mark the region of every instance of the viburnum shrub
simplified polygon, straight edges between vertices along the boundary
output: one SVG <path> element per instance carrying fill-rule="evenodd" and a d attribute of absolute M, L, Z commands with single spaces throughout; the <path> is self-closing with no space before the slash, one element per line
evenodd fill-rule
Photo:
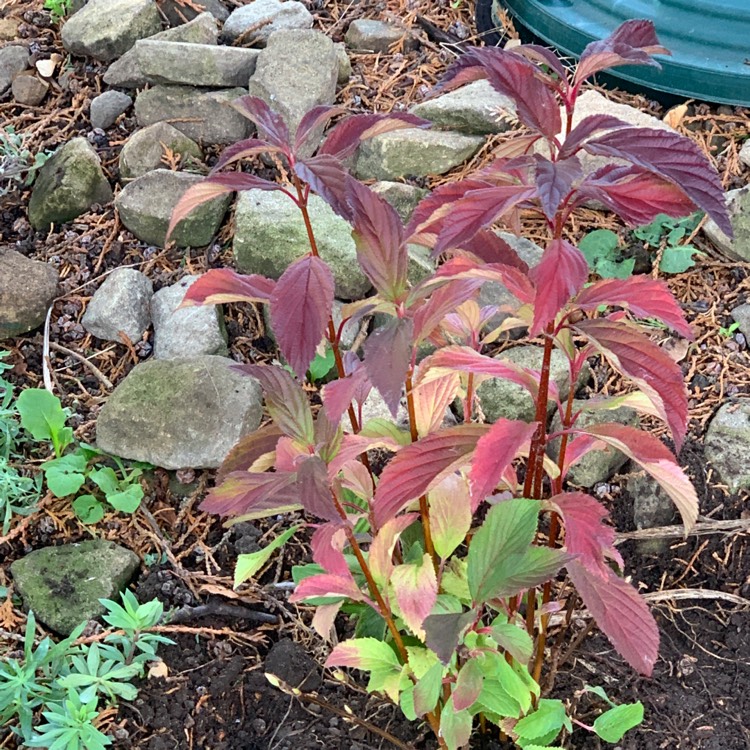
<path fill-rule="evenodd" d="M 646 225 L 657 215 L 683 216 L 700 208 L 731 233 L 720 180 L 696 144 L 670 130 L 634 127 L 608 115 L 588 116 L 573 126 L 576 101 L 583 81 L 603 69 L 621 65 L 656 65 L 650 54 L 663 53 L 649 21 L 629 21 L 603 41 L 588 45 L 572 75 L 546 48 L 472 49 L 451 66 L 437 90 L 445 91 L 482 77 L 514 101 L 523 132 L 500 147 L 493 162 L 470 178 L 442 186 L 421 202 L 406 228 L 390 205 L 348 174 L 343 164 L 363 139 L 398 128 L 427 125 L 409 115 L 358 115 L 336 122 L 313 157 L 310 143 L 342 110 L 320 106 L 305 115 L 293 139 L 285 123 L 258 98 L 242 97 L 235 106 L 256 124 L 260 135 L 227 148 L 209 177 L 186 193 L 173 215 L 173 226 L 198 204 L 229 191 L 256 189 L 284 192 L 299 208 L 307 229 L 310 249 L 276 279 L 211 270 L 189 289 L 187 303 L 266 302 L 281 353 L 297 377 L 281 366 L 237 365 L 237 369 L 261 381 L 272 423 L 241 440 L 226 459 L 202 508 L 237 521 L 302 510 L 312 527 L 313 564 L 294 569 L 297 585 L 291 601 L 315 605 L 314 627 L 327 638 L 342 607 L 355 621 L 354 636 L 333 647 L 326 665 L 369 671 L 369 690 L 385 692 L 410 719 L 424 718 L 446 749 L 466 746 L 477 714 L 500 727 L 503 736 L 526 748 L 548 746 L 571 721 L 562 702 L 538 697 L 550 617 L 573 594 L 561 584 L 563 570 L 586 608 L 620 654 L 639 673 L 650 675 L 657 657 L 659 632 L 645 602 L 625 579 L 606 508 L 591 495 L 564 489 L 567 470 L 589 452 L 609 445 L 623 452 L 658 482 L 675 503 L 688 530 L 698 517 L 698 498 L 669 449 L 652 434 L 619 424 L 581 425 L 571 395 L 563 400 L 549 374 L 554 349 L 566 356 L 573 385 L 590 357 L 600 357 L 637 388 L 628 394 L 590 399 L 583 410 L 602 412 L 626 405 L 666 421 L 678 452 L 686 432 L 687 398 L 680 368 L 646 333 L 640 319 L 655 319 L 687 338 L 692 332 L 664 282 L 646 276 L 589 282 L 587 261 L 565 232 L 574 210 L 590 200 L 604 204 L 630 225 Z M 340 347 L 341 328 L 331 318 L 335 279 L 318 250 L 307 208 L 313 191 L 352 226 L 359 264 L 375 289 L 375 295 L 344 307 L 344 321 L 375 313 L 382 322 L 363 342 L 364 360 Z M 504 378 L 526 389 L 537 405 L 533 422 L 504 419 L 486 425 L 477 418 L 477 387 L 485 378 Z M 488 227 L 499 222 L 519 228 L 521 215 L 532 210 L 544 216 L 550 234 L 541 262 L 532 270 Z M 487 347 L 512 328 L 524 329 L 526 341 L 539 340 L 543 357 L 539 372 L 491 356 Z M 338 378 L 321 388 L 322 406 L 313 409 L 302 384 L 317 347 L 326 339 L 333 351 Z M 474 298 L 487 281 L 501 282 L 520 302 L 500 327 L 486 330 L 498 307 L 479 307 Z M 590 729 L 611 742 L 642 719 L 641 704 L 607 710 Z M 274 154 L 287 181 L 278 184 L 246 172 L 219 173 L 224 167 L 260 153 Z M 428 246 L 442 261 L 433 274 L 412 286 L 407 279 L 408 243 Z M 362 406 L 372 387 L 378 390 L 394 416 L 405 397 L 407 426 L 381 418 L 362 424 Z M 301 526 L 294 526 L 263 552 L 240 557 L 235 578 L 239 585 Z M 373 471 L 367 453 L 376 447 L 394 453 L 381 472 Z M 463 402 L 463 424 L 446 426 L 445 413 L 457 397 Z M 546 424 L 550 399 L 561 414 L 562 427 L 550 433 Z M 546 455 L 549 441 L 560 439 L 557 461 Z M 436 350 L 418 363 L 417 352 L 427 342 Z M 617 160 L 594 169 L 588 155 Z"/>

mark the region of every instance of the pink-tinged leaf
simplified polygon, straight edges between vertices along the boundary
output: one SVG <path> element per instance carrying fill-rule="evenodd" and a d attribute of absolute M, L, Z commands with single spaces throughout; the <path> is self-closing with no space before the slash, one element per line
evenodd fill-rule
<path fill-rule="evenodd" d="M 594 437 L 619 450 L 641 466 L 664 490 L 673 501 L 681 515 L 687 534 L 691 530 L 697 520 L 699 509 L 699 501 L 693 486 L 678 464 L 669 450 L 655 437 L 638 429 L 618 424 L 600 424 L 582 428 L 573 428 L 578 432 Z"/>
<path fill-rule="evenodd" d="M 480 503 L 494 491 L 503 474 L 519 452 L 531 439 L 537 428 L 537 424 L 499 418 L 479 440 L 475 449 L 470 472 L 472 511 L 476 510 Z"/>
<path fill-rule="evenodd" d="M 590 154 L 619 158 L 659 175 L 676 185 L 700 208 L 704 210 L 729 237 L 733 235 L 722 185 L 718 175 L 698 145 L 689 139 L 674 132 L 664 129 L 632 127 L 605 134 L 589 140 L 582 146 Z"/>
<path fill-rule="evenodd" d="M 296 472 L 299 463 L 310 456 L 309 449 L 292 438 L 284 436 L 280 438 L 277 444 L 275 454 L 275 470 L 285 472 Z"/>
<path fill-rule="evenodd" d="M 693 333 L 686 320 L 679 304 L 664 281 L 640 275 L 625 279 L 603 279 L 582 290 L 576 300 L 576 305 L 584 310 L 596 310 L 600 305 L 617 306 L 628 309 L 636 316 L 642 318 L 655 318 L 689 339 L 693 339 Z"/>
<path fill-rule="evenodd" d="M 445 372 L 458 371 L 500 378 L 507 380 L 521 386 L 527 390 L 533 398 L 537 397 L 539 381 L 538 376 L 510 361 L 492 358 L 481 354 L 468 347 L 460 346 L 449 346 L 441 349 L 421 362 L 421 370 L 423 379 L 442 376 Z"/>
<path fill-rule="evenodd" d="M 183 194 L 173 209 L 166 237 L 168 241 L 177 224 L 188 216 L 191 212 L 204 203 L 232 192 L 244 190 L 255 189 L 274 191 L 283 189 L 281 185 L 250 174 L 235 172 L 237 173 L 218 174 L 211 176 L 192 186 Z"/>
<path fill-rule="evenodd" d="M 598 351 L 606 358 L 614 369 L 635 382 L 659 411 L 660 416 L 670 427 L 678 453 L 686 433 L 688 412 L 687 393 L 681 369 L 667 353 L 627 323 L 601 319 L 579 321 L 574 328 L 584 334 Z"/>
<path fill-rule="evenodd" d="M 221 304 L 235 302 L 269 302 L 276 285 L 275 281 L 259 275 L 241 275 L 230 269 L 212 269 L 199 277 L 188 289 L 181 306 Z"/>
<path fill-rule="evenodd" d="M 534 305 L 534 319 L 529 332 L 532 337 L 539 334 L 557 315 L 572 298 L 576 296 L 588 279 L 589 267 L 585 257 L 577 247 L 562 239 L 553 239 L 547 247 L 540 263 L 530 271 L 530 276 L 536 287 L 536 295 Z"/>
<path fill-rule="evenodd" d="M 354 638 L 346 641 L 336 646 L 329 655 L 325 664 L 326 668 L 339 667 L 346 667 L 360 669 L 366 671 L 385 671 L 392 668 L 400 670 L 401 666 L 393 649 L 385 642 L 372 638 Z"/>
<path fill-rule="evenodd" d="M 295 173 L 312 188 L 312 190 L 325 200 L 335 213 L 348 221 L 352 219 L 351 210 L 347 202 L 347 184 L 351 178 L 343 168 L 339 159 L 329 155 L 318 154 L 305 160 L 297 161 L 294 166 Z"/>
<path fill-rule="evenodd" d="M 411 362 L 413 339 L 413 321 L 406 318 L 389 320 L 385 325 L 377 329 L 369 335 L 364 344 L 364 361 L 370 381 L 380 393 L 394 418 L 397 412 L 406 376 Z"/>
<path fill-rule="evenodd" d="M 455 398 L 460 384 L 458 373 L 451 373 L 442 377 L 419 383 L 413 388 L 412 393 L 414 403 L 417 432 L 420 438 L 437 431 L 445 421 L 446 411 Z"/>
<path fill-rule="evenodd" d="M 201 510 L 223 516 L 237 516 L 257 511 L 292 506 L 299 508 L 299 493 L 295 486 L 296 474 L 287 472 L 264 473 L 253 473 L 241 471 L 229 473 L 220 485 L 211 490 L 200 506 Z"/>
<path fill-rule="evenodd" d="M 329 484 L 326 464 L 318 456 L 312 456 L 299 463 L 297 473 L 300 502 L 306 512 L 318 518 L 330 521 L 341 521 L 341 516 L 334 505 L 331 488 Z"/>
<path fill-rule="evenodd" d="M 369 188 L 353 178 L 347 185 L 347 195 L 352 214 L 353 236 L 357 250 L 357 256 L 361 267 L 383 299 L 397 302 L 407 285 L 408 255 L 404 239 L 403 226 L 400 218 L 393 207 Z"/>
<path fill-rule="evenodd" d="M 540 45 L 530 44 L 523 44 L 515 47 L 510 50 L 512 53 L 520 55 L 531 61 L 547 67 L 556 74 L 560 82 L 567 82 L 567 72 L 561 61 L 551 49 Z"/>
<path fill-rule="evenodd" d="M 389 114 L 366 114 L 354 115 L 338 123 L 328 134 L 318 153 L 331 155 L 344 159 L 353 154 L 363 140 L 367 140 L 375 136 L 400 129 L 419 127 L 425 128 L 429 127 L 431 123 L 421 118 L 405 113 L 391 113 Z"/>
<path fill-rule="evenodd" d="M 471 240 L 463 241 L 460 246 L 460 250 L 471 253 L 485 263 L 503 265 L 515 268 L 523 273 L 527 273 L 529 269 L 527 264 L 520 258 L 515 250 L 503 239 L 497 234 L 490 230 L 480 230 Z"/>
<path fill-rule="evenodd" d="M 232 448 L 224 460 L 217 474 L 217 483 L 221 483 L 229 473 L 249 470 L 257 460 L 266 455 L 275 451 L 278 440 L 283 436 L 281 431 L 274 423 L 264 426 L 245 436 Z"/>
<path fill-rule="evenodd" d="M 274 145 L 284 151 L 288 151 L 290 140 L 289 130 L 282 117 L 277 113 L 271 110 L 268 104 L 261 97 L 251 96 L 243 96 L 232 102 L 232 106 L 245 117 L 252 121 L 260 132 Z"/>
<path fill-rule="evenodd" d="M 610 569 L 606 578 L 591 572 L 579 562 L 573 561 L 567 567 L 569 576 L 585 605 L 601 629 L 621 656 L 639 673 L 650 676 L 658 656 L 659 632 L 655 621 L 646 603 L 638 594 L 634 587 L 618 576 Z"/>
<path fill-rule="evenodd" d="M 367 468 L 361 463 L 356 461 L 352 461 L 345 466 L 341 471 L 340 482 L 341 487 L 349 490 L 366 502 L 368 506 L 374 494 L 374 489 L 373 480 Z"/>
<path fill-rule="evenodd" d="M 557 506 L 563 518 L 565 529 L 565 547 L 570 554 L 576 555 L 580 564 L 593 573 L 599 572 L 602 576 L 608 576 L 609 568 L 606 560 L 614 560 L 621 568 L 624 562 L 614 545 L 616 535 L 614 528 L 603 523 L 604 519 L 609 516 L 607 509 L 591 496 L 581 492 L 570 492 L 553 496 L 549 502 Z"/>
<path fill-rule="evenodd" d="M 281 149 L 266 141 L 256 138 L 249 138 L 237 142 L 224 149 L 216 163 L 212 168 L 210 174 L 214 174 L 230 164 L 245 159 L 250 158 L 265 153 L 278 153 Z"/>
<path fill-rule="evenodd" d="M 312 620 L 312 627 L 323 640 L 330 641 L 336 618 L 342 606 L 343 602 L 336 602 L 338 603 L 318 605 L 315 609 L 315 613 Z"/>
<path fill-rule="evenodd" d="M 431 434 L 400 450 L 384 469 L 376 490 L 373 508 L 376 524 L 380 526 L 393 517 L 413 500 L 425 494 L 439 483 L 449 474 L 467 464 L 479 438 L 488 429 L 482 425 L 469 424 L 442 430 Z"/>
<path fill-rule="evenodd" d="M 324 337 L 328 320 L 331 314 L 334 296 L 334 281 L 332 272 L 326 263 L 318 257 L 310 255 L 293 262 L 279 278 L 272 296 L 270 309 L 271 323 L 281 351 L 299 378 L 303 379 L 318 346 Z"/>
<path fill-rule="evenodd" d="M 579 84 L 596 73 L 606 69 L 626 65 L 645 65 L 660 68 L 660 64 L 650 56 L 654 54 L 671 55 L 669 51 L 661 46 L 655 32 L 654 24 L 650 21 L 637 19 L 624 22 L 608 37 L 603 40 L 592 42 L 583 50 L 573 81 Z"/>
<path fill-rule="evenodd" d="M 624 128 L 631 127 L 628 123 L 613 116 L 604 114 L 597 114 L 585 117 L 576 125 L 566 137 L 558 153 L 558 159 L 567 159 L 576 154 L 581 147 L 584 141 L 598 133 Z"/>
<path fill-rule="evenodd" d="M 536 177 L 537 193 L 544 213 L 549 222 L 553 221 L 561 204 L 571 191 L 575 181 L 581 178 L 583 172 L 580 161 L 574 156 L 553 162 L 538 154 L 534 156 L 536 163 Z"/>
<path fill-rule="evenodd" d="M 475 703 L 481 691 L 484 680 L 484 676 L 478 658 L 472 658 L 465 662 L 458 673 L 455 685 L 452 694 L 453 703 L 455 711 L 461 711 L 467 709 Z"/>
<path fill-rule="evenodd" d="M 272 419 L 283 433 L 306 445 L 313 445 L 315 441 L 312 415 L 306 394 L 290 374 L 280 367 L 257 365 L 243 365 L 234 368 L 256 378 L 261 383 L 265 396 L 266 407 Z"/>
<path fill-rule="evenodd" d="M 459 613 L 435 614 L 427 617 L 423 624 L 426 635 L 425 643 L 438 657 L 443 665 L 448 665 L 462 637 L 475 620 L 477 614 L 473 611 Z"/>
<path fill-rule="evenodd" d="M 294 149 L 297 153 L 304 146 L 307 140 L 312 134 L 322 131 L 334 117 L 347 114 L 347 110 L 345 108 L 326 105 L 315 106 L 305 114 L 299 124 L 296 133 L 294 145 Z"/>
<path fill-rule="evenodd" d="M 346 543 L 345 527 L 339 523 L 327 523 L 318 527 L 312 537 L 310 544 L 313 554 L 313 560 L 328 573 L 342 577 L 352 577 L 343 554 L 343 549 Z"/>
<path fill-rule="evenodd" d="M 390 580 L 401 615 L 408 628 L 419 637 L 423 637 L 422 624 L 433 608 L 437 599 L 438 588 L 436 575 L 430 554 L 425 554 L 420 563 L 409 563 L 396 566 L 392 572 Z"/>
<path fill-rule="evenodd" d="M 294 592 L 288 600 L 293 603 L 297 603 L 309 598 L 320 597 L 341 597 L 353 601 L 369 601 L 368 597 L 361 591 L 351 576 L 341 576 L 325 573 L 308 577 L 299 582 Z"/>
<path fill-rule="evenodd" d="M 434 291 L 426 302 L 418 307 L 413 317 L 416 343 L 426 340 L 448 315 L 467 300 L 472 298 L 485 281 L 478 278 L 476 279 L 464 279 L 448 281 L 445 285 Z"/>
<path fill-rule="evenodd" d="M 458 546 L 463 543 L 471 527 L 472 519 L 472 509 L 468 484 L 466 478 L 460 474 L 455 473 L 448 476 L 428 493 L 430 527 L 435 549 L 438 555 L 444 560 L 448 559 Z"/>
<path fill-rule="evenodd" d="M 449 698 L 441 713 L 439 734 L 446 746 L 447 750 L 460 750 L 468 745 L 471 736 L 473 724 L 473 718 L 471 714 L 468 710 L 459 711 L 454 708 L 453 704 L 453 698 Z"/>
<path fill-rule="evenodd" d="M 666 214 L 673 217 L 681 217 L 691 213 L 694 209 L 694 203 L 681 188 L 664 178 L 647 171 L 640 167 L 627 167 L 607 165 L 593 174 L 580 185 L 576 193 L 576 203 L 580 204 L 592 199 L 600 202 L 617 214 L 631 226 L 640 226 L 650 223 L 660 214 Z"/>
<path fill-rule="evenodd" d="M 379 586 L 385 587 L 390 579 L 394 567 L 393 556 L 395 546 L 404 530 L 420 517 L 415 513 L 406 513 L 391 519 L 379 529 L 370 546 L 368 556 L 368 562 L 374 579 Z"/>
<path fill-rule="evenodd" d="M 452 64 L 439 84 L 438 89 L 454 88 L 478 77 L 486 78 L 496 91 L 511 98 L 514 102 L 518 119 L 528 127 L 552 139 L 559 133 L 562 127 L 559 105 L 556 96 L 544 80 L 535 64 L 514 53 L 496 48 L 484 48 L 471 48 Z M 480 76 L 476 75 L 478 69 L 482 72 Z"/>
<path fill-rule="evenodd" d="M 331 421 L 338 422 L 364 386 L 369 386 L 369 379 L 363 366 L 344 378 L 333 381 L 323 386 L 322 393 L 322 399 L 326 414 Z"/>
<path fill-rule="evenodd" d="M 385 448 L 390 451 L 397 451 L 400 447 L 399 443 L 392 439 L 383 436 L 371 437 L 365 435 L 359 434 L 347 434 L 343 436 L 341 446 L 335 457 L 329 462 L 329 476 L 334 477 L 345 466 L 351 461 L 355 460 L 362 454 L 374 448 Z"/>

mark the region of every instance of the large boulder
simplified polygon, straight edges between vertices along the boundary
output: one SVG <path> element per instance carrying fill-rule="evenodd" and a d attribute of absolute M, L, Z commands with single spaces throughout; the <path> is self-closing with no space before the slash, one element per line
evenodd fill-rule
<path fill-rule="evenodd" d="M 101 539 L 93 539 L 81 542 L 37 549 L 11 564 L 10 568 L 15 585 L 27 609 L 33 610 L 37 620 L 61 635 L 67 636 L 80 624 L 105 613 L 105 609 L 98 599 L 119 599 L 118 594 L 124 589 L 139 567 L 139 558 L 131 551 L 112 542 Z"/>
<path fill-rule="evenodd" d="M 159 169 L 147 173 L 127 184 L 114 200 L 122 223 L 139 239 L 148 244 L 163 247 L 173 211 L 179 200 L 188 189 L 204 179 L 198 175 Z M 213 199 L 195 208 L 188 216 L 177 224 L 170 238 L 178 247 L 201 247 L 209 244 L 219 228 L 230 202 L 230 195 L 224 195 Z"/>
<path fill-rule="evenodd" d="M 726 253 L 730 258 L 744 262 L 750 262 L 750 185 L 729 191 L 725 194 L 734 236 L 730 238 L 722 231 L 713 219 L 708 219 L 702 229 L 706 235 L 716 247 Z"/>
<path fill-rule="evenodd" d="M 206 355 L 183 359 L 151 360 L 137 365 L 111 394 L 97 421 L 97 446 L 106 452 L 133 460 L 145 461 L 167 469 L 218 467 L 238 440 L 258 428 L 263 413 L 261 388 L 256 380 L 233 369 L 234 362 L 224 357 Z"/>
<path fill-rule="evenodd" d="M 249 136 L 252 129 L 251 123 L 231 106 L 231 102 L 248 93 L 245 89 L 238 88 L 224 89 L 214 91 L 184 86 L 166 86 L 158 85 L 140 93 L 136 100 L 135 110 L 139 126 L 144 127 L 160 122 L 166 121 L 191 139 L 200 143 L 226 145 L 234 143 Z"/>
<path fill-rule="evenodd" d="M 48 309 L 57 294 L 58 278 L 57 271 L 47 263 L 32 260 L 9 248 L 0 248 L 0 340 L 25 333 L 38 327 L 44 323 Z"/>
<path fill-rule="evenodd" d="M 273 33 L 280 30 L 299 29 L 309 29 L 313 23 L 313 17 L 303 3 L 292 0 L 252 0 L 254 1 L 234 10 L 226 21 L 222 31 L 222 38 L 229 43 L 241 43 L 247 46 L 265 46 Z"/>
<path fill-rule="evenodd" d="M 233 247 L 236 266 L 243 273 L 256 273 L 277 279 L 292 262 L 311 251 L 303 218 L 297 207 L 284 193 L 250 190 L 240 194 L 236 205 Z M 350 225 L 336 214 L 320 197 L 312 195 L 308 208 L 320 256 L 328 263 L 334 276 L 337 297 L 344 300 L 359 300 L 371 289 L 371 284 L 359 268 Z"/>
<path fill-rule="evenodd" d="M 160 122 L 137 131 L 127 140 L 120 153 L 119 161 L 120 177 L 121 181 L 128 181 L 152 171 L 166 166 L 162 159 L 167 149 L 183 163 L 190 158 L 201 160 L 203 156 L 201 148 L 192 140 L 166 122 Z"/>
<path fill-rule="evenodd" d="M 161 31 L 161 18 L 155 0 L 90 0 L 83 8 L 68 19 L 63 26 L 61 34 L 64 47 L 67 51 L 77 55 L 93 57 L 98 60 L 107 62 L 118 58 L 126 52 L 140 39 L 151 36 Z"/>
<path fill-rule="evenodd" d="M 725 403 L 718 411 L 709 424 L 704 440 L 706 458 L 717 471 L 721 479 L 729 488 L 731 493 L 750 488 L 750 461 L 748 461 L 748 449 L 750 445 L 750 400 L 742 400 L 735 403 Z"/>
<path fill-rule="evenodd" d="M 61 146 L 40 170 L 34 185 L 29 205 L 29 220 L 34 228 L 41 231 L 47 231 L 52 224 L 61 224 L 72 220 L 89 210 L 95 204 L 106 204 L 112 200 L 112 190 L 102 170 L 99 156 L 84 138 L 76 137 Z"/>

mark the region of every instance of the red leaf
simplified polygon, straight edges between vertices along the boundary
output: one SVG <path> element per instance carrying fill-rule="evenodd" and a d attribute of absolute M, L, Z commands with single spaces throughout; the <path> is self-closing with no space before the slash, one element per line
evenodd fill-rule
<path fill-rule="evenodd" d="M 470 424 L 442 430 L 431 434 L 400 450 L 384 469 L 375 494 L 373 508 L 376 524 L 380 526 L 393 517 L 411 501 L 420 497 L 437 484 L 448 474 L 467 464 L 479 438 L 488 429 L 483 425 Z"/>
<path fill-rule="evenodd" d="M 221 483 L 227 475 L 233 472 L 246 471 L 262 456 L 275 451 L 278 440 L 283 434 L 275 424 L 268 424 L 243 437 L 231 450 L 222 463 L 216 477 L 217 483 Z"/>
<path fill-rule="evenodd" d="M 453 312 L 463 302 L 473 297 L 475 293 L 485 281 L 481 279 L 463 279 L 450 281 L 432 293 L 429 299 L 417 309 L 413 316 L 415 341 L 419 342 L 427 339 L 449 313 Z"/>
<path fill-rule="evenodd" d="M 332 155 L 342 159 L 352 155 L 356 150 L 362 141 L 394 130 L 418 127 L 429 127 L 431 123 L 423 119 L 407 113 L 391 113 L 389 114 L 368 114 L 354 115 L 338 123 L 328 134 L 318 153 Z"/>
<path fill-rule="evenodd" d="M 655 318 L 689 339 L 693 340 L 693 333 L 684 316 L 680 306 L 665 282 L 644 276 L 634 276 L 627 279 L 603 279 L 582 290 L 576 300 L 576 305 L 585 310 L 595 310 L 601 305 L 616 305 L 627 309 L 640 318 Z"/>
<path fill-rule="evenodd" d="M 261 133 L 274 145 L 278 147 L 284 152 L 288 152 L 290 140 L 288 127 L 281 116 L 277 113 L 272 111 L 267 103 L 261 98 L 249 95 L 238 98 L 231 105 L 244 116 L 252 121 Z"/>
<path fill-rule="evenodd" d="M 315 439 L 312 415 L 306 394 L 289 373 L 280 367 L 256 365 L 242 365 L 235 368 L 254 377 L 259 380 L 264 391 L 267 410 L 275 423 L 284 434 L 297 440 L 304 445 L 314 445 Z"/>
<path fill-rule="evenodd" d="M 302 148 L 309 137 L 316 132 L 321 132 L 330 121 L 330 120 L 339 115 L 348 114 L 345 108 L 326 105 L 315 106 L 305 114 L 299 124 L 296 133 L 294 147 L 296 153 Z"/>
<path fill-rule="evenodd" d="M 608 165 L 594 173 L 580 185 L 576 192 L 577 202 L 582 203 L 590 199 L 600 201 L 632 226 L 640 226 L 650 223 L 657 215 L 662 213 L 674 217 L 682 217 L 692 212 L 695 204 L 679 187 L 666 179 L 637 167 L 617 167 Z"/>
<path fill-rule="evenodd" d="M 420 562 L 399 565 L 394 568 L 390 577 L 390 582 L 404 622 L 415 635 L 423 636 L 422 624 L 433 608 L 437 599 L 438 587 L 435 569 L 430 555 L 426 553 Z"/>
<path fill-rule="evenodd" d="M 296 261 L 287 268 L 277 282 L 270 304 L 271 321 L 281 351 L 299 378 L 303 379 L 317 348 L 324 336 L 333 305 L 334 291 L 334 281 L 332 273 L 326 263 L 318 257 L 310 255 Z"/>
<path fill-rule="evenodd" d="M 484 676 L 478 658 L 471 658 L 462 666 L 458 674 L 454 688 L 452 692 L 454 710 L 459 711 L 469 708 L 478 698 L 482 688 L 484 680 Z"/>
<path fill-rule="evenodd" d="M 224 516 L 239 516 L 250 512 L 269 511 L 278 508 L 279 512 L 291 506 L 295 509 L 300 508 L 299 493 L 295 486 L 296 474 L 291 472 L 255 473 L 241 471 L 229 473 L 218 487 L 211 490 L 199 507 L 203 511 Z"/>
<path fill-rule="evenodd" d="M 631 127 L 625 122 L 613 116 L 604 114 L 598 114 L 585 117 L 572 129 L 565 139 L 558 154 L 558 159 L 566 159 L 574 155 L 581 147 L 584 141 L 600 131 L 609 131 L 617 129 Z"/>
<path fill-rule="evenodd" d="M 594 74 L 606 69 L 626 65 L 645 65 L 661 68 L 660 64 L 650 56 L 656 54 L 670 55 L 670 51 L 661 46 L 656 35 L 653 22 L 646 20 L 631 20 L 623 23 L 606 39 L 590 43 L 583 51 L 573 81 L 579 84 Z"/>
<path fill-rule="evenodd" d="M 531 61 L 547 67 L 556 74 L 561 82 L 567 82 L 567 72 L 561 61 L 550 48 L 534 44 L 523 44 L 508 50 L 515 54 L 521 55 Z"/>
<path fill-rule="evenodd" d="M 413 339 L 413 321 L 405 318 L 398 319 L 394 318 L 370 334 L 364 344 L 364 362 L 370 381 L 380 393 L 395 419 L 406 377 L 411 362 Z"/>
<path fill-rule="evenodd" d="M 325 573 L 311 576 L 303 579 L 297 586 L 294 592 L 289 598 L 290 603 L 296 603 L 312 597 L 341 597 L 353 601 L 369 601 L 350 575 L 348 577 L 329 574 Z"/>
<path fill-rule="evenodd" d="M 297 161 L 294 166 L 295 173 L 312 188 L 312 190 L 325 200 L 336 214 L 351 222 L 351 211 L 346 198 L 346 188 L 349 177 L 338 159 L 332 156 L 318 154 L 305 160 Z"/>
<path fill-rule="evenodd" d="M 534 156 L 536 163 L 536 178 L 537 192 L 544 213 L 548 220 L 553 220 L 562 202 L 571 191 L 574 181 L 580 178 L 583 173 L 580 162 L 575 156 L 553 162 L 538 154 Z"/>
<path fill-rule="evenodd" d="M 336 521 L 341 520 L 341 516 L 338 512 L 333 502 L 331 490 L 328 480 L 327 467 L 323 460 L 317 456 L 309 456 L 298 465 L 297 475 L 300 501 L 305 511 L 314 516 L 329 521 Z"/>
<path fill-rule="evenodd" d="M 573 430 L 601 440 L 621 451 L 638 464 L 659 484 L 673 501 L 680 512 L 687 534 L 694 525 L 698 517 L 699 503 L 695 490 L 690 481 L 676 462 L 671 452 L 655 437 L 638 429 L 618 424 L 601 424 Z"/>
<path fill-rule="evenodd" d="M 407 513 L 390 520 L 379 529 L 370 546 L 368 553 L 368 559 L 374 579 L 379 586 L 386 588 L 394 567 L 393 556 L 395 546 L 404 530 L 420 517 L 415 513 Z"/>
<path fill-rule="evenodd" d="M 220 170 L 229 164 L 264 153 L 270 153 L 279 152 L 281 149 L 266 141 L 256 138 L 249 138 L 237 142 L 224 149 L 216 163 L 211 170 L 212 175 Z"/>
<path fill-rule="evenodd" d="M 718 175 L 698 145 L 689 139 L 678 134 L 664 129 L 632 127 L 599 136 L 586 142 L 582 147 L 591 154 L 620 158 L 665 178 L 686 193 L 691 200 L 711 217 L 728 236 L 732 237 L 732 229 L 721 182 Z"/>
<path fill-rule="evenodd" d="M 580 562 L 572 561 L 567 566 L 569 576 L 582 600 L 601 629 L 615 648 L 632 667 L 642 674 L 650 676 L 658 656 L 659 640 L 659 630 L 647 605 L 632 586 L 609 569 L 605 577 L 589 572 Z"/>
<path fill-rule="evenodd" d="M 181 306 L 220 304 L 234 302 L 269 302 L 274 289 L 276 285 L 275 281 L 259 275 L 241 275 L 228 268 L 210 270 L 198 278 L 188 289 Z"/>
<path fill-rule="evenodd" d="M 323 386 L 322 393 L 322 399 L 326 414 L 332 422 L 337 423 L 358 395 L 361 395 L 364 387 L 369 392 L 371 386 L 365 367 L 360 367 L 351 374 L 343 378 L 335 380 Z"/>
<path fill-rule="evenodd" d="M 445 420 L 446 411 L 455 398 L 460 384 L 458 373 L 451 373 L 439 378 L 424 382 L 420 382 L 415 385 L 412 391 L 417 432 L 419 436 L 424 436 L 438 430 Z"/>
<path fill-rule="evenodd" d="M 328 573 L 345 578 L 352 577 L 342 551 L 346 542 L 345 527 L 339 523 L 327 523 L 318 527 L 312 537 L 310 544 L 313 554 L 313 560 Z"/>
<path fill-rule="evenodd" d="M 537 335 L 550 323 L 563 308 L 580 290 L 588 278 L 589 272 L 588 263 L 579 249 L 563 239 L 553 239 L 547 247 L 540 263 L 530 271 L 530 276 L 536 287 L 536 295 L 534 305 L 534 319 L 529 332 L 531 336 Z"/>
<path fill-rule="evenodd" d="M 504 472 L 514 459 L 519 450 L 530 441 L 537 428 L 537 424 L 499 418 L 478 441 L 474 452 L 470 474 L 472 506 L 472 511 L 476 509 L 485 498 L 492 494 Z"/>
<path fill-rule="evenodd" d="M 527 273 L 529 269 L 527 264 L 521 259 L 511 245 L 494 232 L 490 230 L 481 230 L 469 240 L 461 243 L 460 249 L 474 255 L 485 263 L 504 265 L 515 268 L 523 273 Z"/>
<path fill-rule="evenodd" d="M 607 576 L 608 572 L 607 559 L 615 560 L 622 568 L 623 561 L 614 544 L 616 534 L 614 528 L 602 522 L 609 515 L 607 509 L 591 496 L 581 492 L 570 492 L 553 496 L 549 502 L 556 504 L 562 515 L 565 527 L 565 546 L 568 553 L 578 556 L 578 562 L 591 572 Z"/>
<path fill-rule="evenodd" d="M 668 354 L 628 324 L 604 319 L 582 320 L 574 327 L 589 339 L 594 346 L 610 363 L 614 369 L 633 380 L 652 402 L 671 429 L 677 451 L 679 452 L 686 432 L 688 411 L 687 394 L 681 369 Z"/>
<path fill-rule="evenodd" d="M 401 219 L 393 207 L 369 188 L 356 180 L 352 179 L 347 182 L 347 195 L 352 214 L 353 235 L 357 249 L 357 255 L 361 268 L 383 298 L 392 301 L 397 301 L 406 288 L 407 284 L 408 256 Z"/>

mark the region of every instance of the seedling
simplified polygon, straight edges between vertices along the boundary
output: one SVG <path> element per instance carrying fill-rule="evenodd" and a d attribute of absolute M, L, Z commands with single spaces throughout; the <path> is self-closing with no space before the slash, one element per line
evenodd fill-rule
<path fill-rule="evenodd" d="M 681 218 L 675 218 L 665 214 L 658 214 L 654 221 L 647 225 L 637 228 L 633 232 L 634 236 L 646 243 L 652 248 L 662 249 L 659 270 L 665 273 L 673 274 L 682 273 L 695 265 L 694 255 L 703 255 L 697 248 L 690 244 L 681 244 L 684 239 L 692 234 L 701 222 L 703 215 L 700 211 Z"/>

